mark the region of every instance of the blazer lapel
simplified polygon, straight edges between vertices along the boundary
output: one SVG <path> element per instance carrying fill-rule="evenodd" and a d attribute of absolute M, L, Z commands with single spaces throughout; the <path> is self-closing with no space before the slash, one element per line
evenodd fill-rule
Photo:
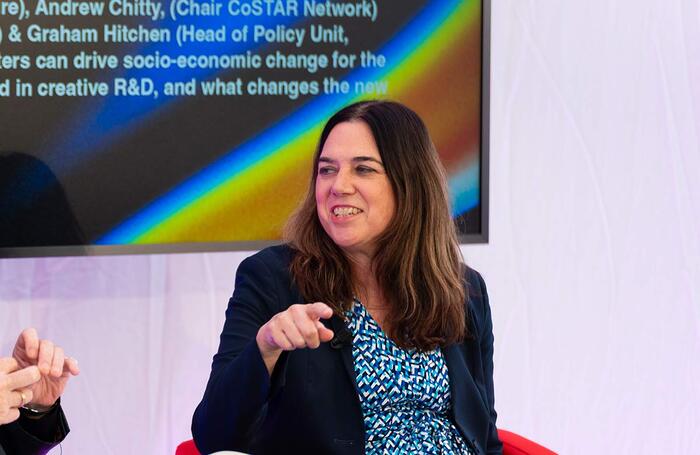
<path fill-rule="evenodd" d="M 483 403 L 467 362 L 463 345 L 459 344 L 454 344 L 443 349 L 443 353 L 448 370 L 450 381 L 451 401 L 455 424 L 467 441 L 477 453 L 485 453 L 484 448 L 480 445 L 478 435 L 488 433 L 488 420 L 484 421 L 484 415 L 488 416 L 488 411 L 484 409 Z"/>
<path fill-rule="evenodd" d="M 346 324 L 339 316 L 335 315 L 330 318 L 330 324 L 335 336 L 329 343 L 332 348 L 338 350 L 348 377 L 359 397 L 359 390 L 357 386 L 355 370 L 354 369 L 354 361 L 352 355 L 352 341 L 353 337 Z"/>

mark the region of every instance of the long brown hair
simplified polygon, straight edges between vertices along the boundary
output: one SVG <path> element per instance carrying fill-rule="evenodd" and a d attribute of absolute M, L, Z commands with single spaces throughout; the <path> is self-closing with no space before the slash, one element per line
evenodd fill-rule
<path fill-rule="evenodd" d="M 416 113 L 399 103 L 387 101 L 364 101 L 347 106 L 331 117 L 324 127 L 314 157 L 313 170 L 307 195 L 285 226 L 285 240 L 296 250 L 290 266 L 295 283 L 306 301 L 325 301 L 338 315 L 351 307 L 354 291 L 350 261 L 324 230 L 316 212 L 315 186 L 320 154 L 331 131 L 337 124 L 349 121 L 362 121 L 368 125 L 373 135 L 396 199 L 396 212 L 387 229 L 377 240 L 377 250 L 372 266 L 379 286 L 390 307 L 386 320 L 389 336 L 401 347 L 428 350 L 460 341 L 468 335 L 465 310 L 466 289 L 454 223 L 450 215 L 445 172 L 425 126 Z"/>

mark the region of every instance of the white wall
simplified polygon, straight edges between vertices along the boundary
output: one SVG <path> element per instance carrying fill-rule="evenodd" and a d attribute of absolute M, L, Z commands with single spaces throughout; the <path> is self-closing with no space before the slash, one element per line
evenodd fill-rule
<path fill-rule="evenodd" d="M 492 73 L 491 240 L 489 246 L 465 248 L 465 254 L 487 277 L 494 309 L 497 341 L 497 397 L 503 428 L 512 428 L 565 453 L 692 453 L 700 443 L 700 247 L 700 1 L 493 1 Z"/>
<path fill-rule="evenodd" d="M 484 274 L 490 289 L 496 339 L 496 385 L 500 427 L 511 429 L 566 454 L 610 453 L 623 454 L 689 453 L 700 445 L 700 239 L 700 5 L 696 0 L 617 0 L 559 1 L 493 0 L 492 28 L 491 161 L 490 244 L 462 248 L 469 262 Z M 173 453 L 176 442 L 189 438 L 190 414 L 201 396 L 237 265 L 248 253 L 0 260 L 0 352 L 7 353 L 21 327 L 34 325 L 80 360 L 83 373 L 69 384 L 64 403 L 73 431 L 63 446 L 64 453 Z"/>

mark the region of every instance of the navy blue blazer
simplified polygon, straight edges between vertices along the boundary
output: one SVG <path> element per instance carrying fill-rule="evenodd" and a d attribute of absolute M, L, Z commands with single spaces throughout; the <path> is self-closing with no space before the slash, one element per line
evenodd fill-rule
<path fill-rule="evenodd" d="M 317 349 L 306 349 L 284 352 L 280 357 L 270 378 L 255 340 L 258 329 L 273 316 L 293 304 L 305 302 L 292 282 L 289 267 L 292 251 L 288 246 L 276 246 L 265 249 L 243 261 L 237 270 L 234 293 L 229 302 L 218 352 L 214 357 L 210 376 L 204 395 L 193 416 L 192 431 L 196 446 L 203 454 L 227 449 L 253 453 L 305 453 L 364 454 L 364 425 L 355 378 L 351 344 L 324 343 Z M 479 454 L 499 454 L 503 449 L 496 432 L 493 385 L 493 341 L 491 315 L 484 281 L 477 272 L 468 268 L 467 277 L 469 295 L 468 308 L 473 339 L 443 349 L 450 379 L 453 420 L 468 444 Z M 335 315 L 327 323 L 337 334 L 345 324 Z"/>

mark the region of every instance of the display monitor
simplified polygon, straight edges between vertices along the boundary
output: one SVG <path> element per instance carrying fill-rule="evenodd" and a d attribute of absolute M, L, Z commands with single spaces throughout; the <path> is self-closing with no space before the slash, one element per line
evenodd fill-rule
<path fill-rule="evenodd" d="M 280 241 L 282 226 L 307 189 L 313 153 L 323 124 L 340 107 L 361 99 L 393 99 L 408 105 L 425 120 L 448 174 L 452 208 L 462 242 L 485 242 L 488 230 L 488 2 L 477 1 L 179 0 L 5 0 L 0 3 L 0 256 L 61 255 L 252 249 Z"/>

